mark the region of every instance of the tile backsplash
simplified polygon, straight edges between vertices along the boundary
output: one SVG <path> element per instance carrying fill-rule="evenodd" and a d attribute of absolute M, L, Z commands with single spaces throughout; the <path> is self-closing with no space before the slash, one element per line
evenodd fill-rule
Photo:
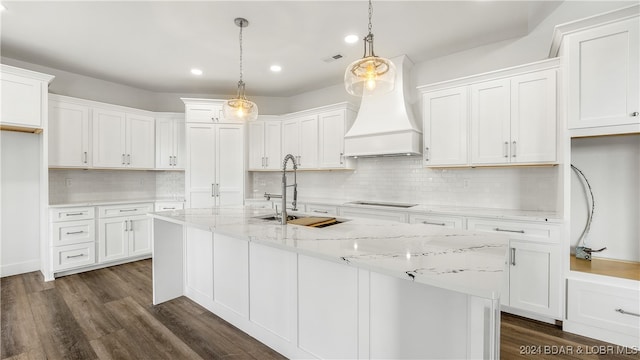
<path fill-rule="evenodd" d="M 184 173 L 173 171 L 143 171 L 109 170 L 49 169 L 49 204 L 71 203 L 89 201 L 109 201 L 113 200 L 166 198 L 179 199 L 184 198 Z"/>
<path fill-rule="evenodd" d="M 358 159 L 356 169 L 351 171 L 298 171 L 298 193 L 300 198 L 323 198 L 345 200 L 367 200 L 416 203 L 431 205 L 444 205 L 544 211 L 556 211 L 557 197 L 558 167 L 515 167 L 444 169 L 430 169 L 422 167 L 422 157 L 413 156 L 409 157 L 394 157 L 362 158 Z M 260 197 L 266 192 L 280 194 L 281 173 L 261 172 L 254 172 L 250 178 L 252 187 L 247 197 Z"/>

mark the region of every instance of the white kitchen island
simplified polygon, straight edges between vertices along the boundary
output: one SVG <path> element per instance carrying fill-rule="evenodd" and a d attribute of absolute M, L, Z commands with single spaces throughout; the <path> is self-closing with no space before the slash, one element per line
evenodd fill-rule
<path fill-rule="evenodd" d="M 213 208 L 153 213 L 153 301 L 158 304 L 184 295 L 289 358 L 389 359 L 470 358 L 499 359 L 500 289 L 504 281 L 508 239 L 499 235 L 453 230 L 436 226 L 355 219 L 325 228 L 314 228 L 297 225 L 283 225 L 259 217 L 274 215 L 270 210 L 242 208 Z"/>

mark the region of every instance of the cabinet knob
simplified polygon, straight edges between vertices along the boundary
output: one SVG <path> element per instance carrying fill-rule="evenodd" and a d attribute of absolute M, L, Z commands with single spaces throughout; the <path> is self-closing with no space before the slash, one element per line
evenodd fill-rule
<path fill-rule="evenodd" d="M 631 113 L 631 116 L 634 117 L 638 117 L 640 114 L 640 113 L 636 111 L 636 112 Z"/>

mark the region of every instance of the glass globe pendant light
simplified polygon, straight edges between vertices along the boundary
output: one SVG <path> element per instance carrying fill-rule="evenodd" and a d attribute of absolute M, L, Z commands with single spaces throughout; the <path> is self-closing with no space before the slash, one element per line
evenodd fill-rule
<path fill-rule="evenodd" d="M 245 97 L 245 84 L 243 81 L 243 76 L 242 57 L 243 53 L 242 42 L 242 32 L 243 28 L 248 26 L 249 22 L 243 18 L 236 18 L 234 21 L 236 25 L 240 27 L 239 44 L 240 42 L 240 78 L 238 85 L 237 93 L 236 97 L 228 100 L 223 105 L 223 115 L 226 120 L 235 121 L 249 121 L 257 119 L 258 113 L 258 108 L 256 104 Z"/>
<path fill-rule="evenodd" d="M 392 91 L 395 84 L 396 70 L 394 64 L 389 60 L 375 55 L 373 45 L 372 22 L 371 22 L 373 10 L 371 0 L 369 0 L 369 13 L 368 34 L 364 39 L 364 57 L 353 62 L 346 68 L 344 79 L 346 89 L 349 94 L 357 96 L 380 94 Z"/>

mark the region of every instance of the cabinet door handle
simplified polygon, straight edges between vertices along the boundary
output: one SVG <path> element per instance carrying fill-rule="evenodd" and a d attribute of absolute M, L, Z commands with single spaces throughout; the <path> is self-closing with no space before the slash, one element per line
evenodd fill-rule
<path fill-rule="evenodd" d="M 119 212 L 130 212 L 139 210 L 136 208 L 132 208 L 134 209 L 120 209 Z"/>
<path fill-rule="evenodd" d="M 614 310 L 617 312 L 626 315 L 637 316 L 635 317 L 640 317 L 640 314 L 632 312 L 626 311 L 620 308 Z"/>
<path fill-rule="evenodd" d="M 129 231 L 133 231 L 134 229 L 133 230 L 133 225 L 132 220 L 127 221 L 129 222 Z"/>
<path fill-rule="evenodd" d="M 215 184 L 212 183 L 211 186 L 211 197 L 215 197 Z"/>
<path fill-rule="evenodd" d="M 72 232 L 66 232 L 67 235 L 78 234 L 84 233 L 84 231 L 76 231 Z"/>
<path fill-rule="evenodd" d="M 523 234 L 526 232 L 523 230 L 512 230 L 508 229 L 494 228 L 494 231 L 503 232 L 519 233 Z"/>
<path fill-rule="evenodd" d="M 161 209 L 166 210 L 174 210 L 177 208 L 173 207 L 164 207 Z"/>
<path fill-rule="evenodd" d="M 220 185 L 218 184 L 216 184 L 216 196 L 219 197 L 220 197 Z"/>
<path fill-rule="evenodd" d="M 312 210 L 312 212 L 319 213 L 328 214 L 328 211 L 324 210 L 319 210 L 316 209 Z"/>
<path fill-rule="evenodd" d="M 128 230 L 128 220 L 124 220 L 124 231 L 127 232 Z"/>
<path fill-rule="evenodd" d="M 85 152 L 83 152 L 83 163 L 86 164 L 87 164 L 88 160 L 88 154 L 85 150 Z"/>
<path fill-rule="evenodd" d="M 631 115 L 632 117 L 636 117 L 640 116 L 640 113 L 636 111 L 636 112 L 631 113 Z"/>
<path fill-rule="evenodd" d="M 66 216 L 80 216 L 85 214 L 81 212 L 79 213 L 68 213 L 64 215 Z"/>
<path fill-rule="evenodd" d="M 340 154 L 340 164 L 342 165 L 344 162 L 344 154 L 342 151 Z"/>
<path fill-rule="evenodd" d="M 268 167 L 269 165 L 269 160 L 268 162 L 269 158 L 270 157 L 265 157 L 265 167 Z"/>
<path fill-rule="evenodd" d="M 514 266 L 516 265 L 516 248 L 511 248 L 511 265 Z"/>
<path fill-rule="evenodd" d="M 129 154 L 127 154 L 127 164 L 130 165 L 131 163 L 131 155 Z"/>
<path fill-rule="evenodd" d="M 77 255 L 69 255 L 65 257 L 68 259 L 75 258 L 85 256 L 85 254 L 81 253 Z"/>
<path fill-rule="evenodd" d="M 264 169 L 265 165 L 265 157 L 262 157 L 262 166 Z"/>
<path fill-rule="evenodd" d="M 169 166 L 173 166 L 174 165 L 173 160 L 173 156 L 168 157 L 170 158 L 169 161 Z"/>
<path fill-rule="evenodd" d="M 447 225 L 444 223 L 440 223 L 425 221 L 421 222 L 424 224 L 434 225 L 443 226 Z"/>
<path fill-rule="evenodd" d="M 512 143 L 512 147 L 511 151 L 512 153 L 512 157 L 516 158 L 516 141 L 513 141 Z"/>
<path fill-rule="evenodd" d="M 503 151 L 503 156 L 506 158 L 508 158 L 508 142 L 506 141 L 504 142 Z"/>
<path fill-rule="evenodd" d="M 425 147 L 425 162 L 429 162 L 430 161 L 429 156 L 429 147 Z"/>
<path fill-rule="evenodd" d="M 121 159 L 122 165 L 125 165 L 125 154 L 122 154 Z"/>

